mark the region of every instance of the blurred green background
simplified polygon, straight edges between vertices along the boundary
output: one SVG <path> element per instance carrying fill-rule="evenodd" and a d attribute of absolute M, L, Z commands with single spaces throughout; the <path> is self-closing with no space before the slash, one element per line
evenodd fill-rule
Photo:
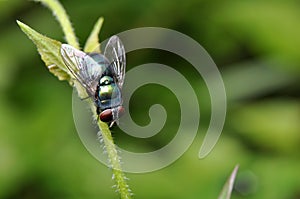
<path fill-rule="evenodd" d="M 129 183 L 136 198 L 216 198 L 235 164 L 241 164 L 232 198 L 300 199 L 300 87 L 299 83 L 300 71 L 300 2 L 295 0 L 273 1 L 250 0 L 240 1 L 231 0 L 225 1 L 191 0 L 183 1 L 134 0 L 126 1 L 93 0 L 83 1 L 61 0 L 71 18 L 82 47 L 98 17 L 103 16 L 105 20 L 100 37 L 100 41 L 122 31 L 138 27 L 151 26 L 170 28 L 188 35 L 201 44 L 209 53 L 217 65 L 224 79 L 228 100 L 227 118 L 223 133 L 214 150 L 204 159 L 198 160 L 198 151 L 208 126 L 210 115 L 210 105 L 208 92 L 201 77 L 195 73 L 191 66 L 180 58 L 169 53 L 155 50 L 147 50 L 128 53 L 128 70 L 139 64 L 153 62 L 163 63 L 175 68 L 188 78 L 198 95 L 201 111 L 201 121 L 199 133 L 193 144 L 185 154 L 171 166 L 155 172 L 144 174 L 126 174 L 130 179 Z M 60 82 L 48 72 L 31 41 L 22 33 L 15 21 L 20 20 L 40 32 L 52 38 L 63 41 L 63 33 L 49 10 L 39 4 L 24 0 L 0 0 L 0 199 L 27 198 L 118 198 L 112 187 L 111 171 L 92 157 L 82 145 L 74 127 L 71 102 L 72 90 L 66 82 Z M 164 104 L 169 114 L 166 126 L 158 136 L 144 140 L 131 138 L 115 128 L 114 133 L 115 140 L 122 146 L 135 150 L 148 150 L 161 147 L 170 141 L 176 132 L 179 109 L 175 96 L 166 88 L 156 85 L 149 85 L 140 88 L 135 94 L 131 102 L 131 111 L 136 122 L 142 125 L 149 123 L 148 109 L 151 104 L 158 103 Z"/>

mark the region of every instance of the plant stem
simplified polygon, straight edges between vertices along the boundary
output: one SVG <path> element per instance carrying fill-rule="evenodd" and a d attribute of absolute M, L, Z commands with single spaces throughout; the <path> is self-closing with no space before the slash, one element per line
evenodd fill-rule
<path fill-rule="evenodd" d="M 117 152 L 111 133 L 109 128 L 107 124 L 99 120 L 98 119 L 98 124 L 105 147 L 109 158 L 113 174 L 113 178 L 116 182 L 117 190 L 120 193 L 121 199 L 129 199 L 131 198 L 131 194 L 128 184 L 127 186 L 126 178 L 121 168 L 120 159 Z"/>
<path fill-rule="evenodd" d="M 121 168 L 120 158 L 118 155 L 117 150 L 115 145 L 109 128 L 107 124 L 103 122 L 98 119 L 97 123 L 100 131 L 100 135 L 104 143 L 104 146 L 108 155 L 109 162 L 110 162 L 113 174 L 113 178 L 116 182 L 116 187 L 118 192 L 120 193 L 121 199 L 131 199 L 131 193 L 129 187 L 126 182 L 126 178 Z M 67 14 L 65 10 L 58 0 L 33 0 L 37 2 L 40 2 L 49 8 L 53 13 L 56 17 L 62 28 L 66 38 L 67 43 L 80 50 L 80 47 L 75 35 L 72 25 Z M 87 48 L 91 46 L 94 41 L 96 46 L 98 45 L 98 41 L 97 34 L 99 33 L 103 20 L 104 19 L 100 18 L 97 23 L 92 33 L 91 39 L 88 43 Z M 79 95 L 85 92 L 83 88 L 75 83 L 75 86 L 77 90 Z M 96 113 L 94 103 L 90 101 L 90 106 L 94 113 L 97 119 L 98 117 Z"/>
<path fill-rule="evenodd" d="M 62 5 L 61 5 L 59 1 L 55 0 L 34 0 L 34 1 L 40 2 L 46 6 L 51 10 L 53 11 L 53 13 L 56 17 L 62 28 L 66 38 L 67 43 L 78 49 L 80 48 L 79 44 L 75 35 L 72 25 L 66 12 Z"/>

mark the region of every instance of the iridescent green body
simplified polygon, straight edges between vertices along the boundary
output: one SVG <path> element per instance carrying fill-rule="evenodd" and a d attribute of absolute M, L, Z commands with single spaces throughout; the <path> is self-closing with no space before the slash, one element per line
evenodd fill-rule
<path fill-rule="evenodd" d="M 99 113 L 107 109 L 109 109 L 120 106 L 122 103 L 121 89 L 119 87 L 117 83 L 116 75 L 114 72 L 113 68 L 109 64 L 107 60 L 102 54 L 94 53 L 89 55 L 98 65 L 98 67 L 102 67 L 104 71 L 100 78 L 99 78 L 95 95 L 95 103 L 97 107 L 97 110 Z"/>
<path fill-rule="evenodd" d="M 96 93 L 98 93 L 98 97 L 99 101 L 98 100 L 98 105 L 101 110 L 102 111 L 108 108 L 112 108 L 121 105 L 122 101 L 121 96 L 121 91 L 120 89 L 114 80 L 113 77 L 109 76 L 104 76 L 100 78 L 99 82 L 99 86 Z"/>
<path fill-rule="evenodd" d="M 103 54 L 97 53 L 90 53 L 88 54 L 77 49 L 67 44 L 62 44 L 61 53 L 63 60 L 70 73 L 85 89 L 87 93 L 93 100 L 97 109 L 97 114 L 99 115 L 99 119 L 105 122 L 111 122 L 110 126 L 117 122 L 124 109 L 122 105 L 122 99 L 121 90 L 124 82 L 126 65 L 125 49 L 120 39 L 116 36 L 112 36 L 107 43 Z"/>

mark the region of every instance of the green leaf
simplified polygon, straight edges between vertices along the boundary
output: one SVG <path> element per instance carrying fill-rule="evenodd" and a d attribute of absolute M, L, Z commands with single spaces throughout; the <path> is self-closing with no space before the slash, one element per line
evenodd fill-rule
<path fill-rule="evenodd" d="M 100 53 L 100 45 L 98 37 L 100 31 L 104 20 L 103 17 L 100 17 L 96 23 L 85 45 L 84 50 L 86 52 L 96 52 Z"/>
<path fill-rule="evenodd" d="M 41 58 L 44 62 L 48 68 L 50 72 L 57 76 L 59 80 L 66 80 L 71 84 L 73 84 L 71 77 L 61 57 L 60 53 L 61 43 L 58 41 L 54 40 L 42 35 L 31 28 L 25 24 L 19 21 L 17 21 L 17 22 L 21 29 L 33 42 L 36 46 L 38 51 L 41 56 Z"/>
<path fill-rule="evenodd" d="M 238 164 L 234 169 L 224 186 L 221 193 L 218 198 L 219 199 L 230 199 L 232 190 L 233 188 L 234 183 L 238 169 Z"/>

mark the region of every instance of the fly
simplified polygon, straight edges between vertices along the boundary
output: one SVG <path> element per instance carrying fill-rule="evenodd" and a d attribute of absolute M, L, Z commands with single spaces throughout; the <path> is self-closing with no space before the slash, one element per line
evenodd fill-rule
<path fill-rule="evenodd" d="M 117 123 L 120 116 L 124 111 L 122 96 L 122 87 L 124 82 L 126 65 L 125 49 L 120 39 L 116 36 L 112 36 L 109 40 L 106 46 L 103 54 L 97 53 L 85 53 L 67 44 L 62 44 L 61 49 L 61 55 L 66 66 L 75 79 L 77 81 L 84 87 L 89 97 L 93 100 L 96 107 L 98 118 L 104 122 L 109 122 L 111 127 L 116 121 Z"/>

